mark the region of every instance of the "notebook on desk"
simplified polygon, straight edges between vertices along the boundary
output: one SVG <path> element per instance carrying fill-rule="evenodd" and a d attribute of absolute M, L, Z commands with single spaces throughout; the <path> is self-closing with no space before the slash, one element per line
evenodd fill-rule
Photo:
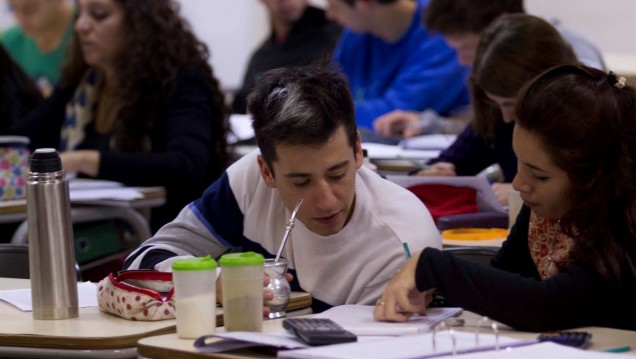
<path fill-rule="evenodd" d="M 357 335 L 368 336 L 397 336 L 407 334 L 413 334 L 427 332 L 437 324 L 447 319 L 461 314 L 462 308 L 429 308 L 425 316 L 414 315 L 406 323 L 380 322 L 375 320 L 373 316 L 374 306 L 362 305 L 340 305 L 323 312 L 315 315 L 315 317 L 328 318 L 334 321 L 345 329 Z"/>
<path fill-rule="evenodd" d="M 497 345 L 501 348 L 511 348 L 536 343 L 536 341 L 527 341 L 489 334 L 483 334 L 479 336 L 479 346 L 475 340 L 475 333 L 465 332 L 455 332 L 445 331 L 445 332 L 410 335 L 381 340 L 363 341 L 352 343 L 283 351 L 278 351 L 278 358 L 311 359 L 356 359 L 363 358 L 386 359 L 406 359 L 442 357 L 455 354 L 459 355 L 469 353 L 487 351 L 494 351 Z"/>

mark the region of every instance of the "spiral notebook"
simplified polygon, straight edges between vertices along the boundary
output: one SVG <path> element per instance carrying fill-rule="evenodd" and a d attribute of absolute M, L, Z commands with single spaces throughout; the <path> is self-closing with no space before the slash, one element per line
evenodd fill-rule
<path fill-rule="evenodd" d="M 492 352 L 498 347 L 502 349 L 511 348 L 534 344 L 536 341 L 521 340 L 492 334 L 479 334 L 479 343 L 476 343 L 476 333 L 446 331 L 444 332 L 402 336 L 386 339 L 316 347 L 278 352 L 278 358 L 295 359 L 356 359 L 363 358 L 386 359 L 402 359 L 433 358 L 471 353 L 486 352 Z"/>

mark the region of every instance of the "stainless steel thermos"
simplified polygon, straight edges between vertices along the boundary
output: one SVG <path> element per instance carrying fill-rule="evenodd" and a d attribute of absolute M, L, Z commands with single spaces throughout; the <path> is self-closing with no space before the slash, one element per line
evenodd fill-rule
<path fill-rule="evenodd" d="M 34 319 L 66 319 L 78 316 L 78 299 L 73 236 L 70 210 L 69 187 L 62 168 L 60 156 L 54 148 L 35 149 L 30 158 L 30 169 L 26 186 L 30 276 L 32 293 L 33 315 Z"/>

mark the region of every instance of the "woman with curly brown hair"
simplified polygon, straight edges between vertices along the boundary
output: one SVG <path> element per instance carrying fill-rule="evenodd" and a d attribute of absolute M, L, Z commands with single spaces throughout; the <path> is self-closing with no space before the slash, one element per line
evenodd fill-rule
<path fill-rule="evenodd" d="M 61 80 L 54 93 L 44 104 L 7 132 L 29 136 L 33 147 L 56 147 L 61 151 L 64 170 L 85 176 L 112 180 L 135 186 L 165 186 L 167 190 L 167 205 L 152 212 L 152 229 L 174 218 L 180 209 L 196 197 L 222 172 L 226 164 L 226 112 L 221 91 L 208 62 L 208 49 L 195 36 L 186 22 L 179 14 L 178 4 L 171 0 L 79 0 L 74 39 Z"/>

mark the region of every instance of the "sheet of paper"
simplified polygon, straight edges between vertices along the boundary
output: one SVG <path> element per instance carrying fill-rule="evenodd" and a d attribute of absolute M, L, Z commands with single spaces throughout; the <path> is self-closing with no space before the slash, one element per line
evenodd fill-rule
<path fill-rule="evenodd" d="M 450 146 L 454 142 L 457 137 L 456 135 L 446 134 L 430 134 L 428 135 L 423 135 L 401 140 L 398 144 L 398 146 L 404 149 L 423 150 L 443 150 Z"/>
<path fill-rule="evenodd" d="M 143 194 L 138 190 L 133 188 L 108 188 L 106 189 L 93 189 L 71 190 L 69 194 L 71 202 L 78 202 L 98 200 L 117 200 L 128 201 L 143 198 Z"/>
<path fill-rule="evenodd" d="M 448 318 L 459 315 L 463 310 L 460 308 L 431 308 L 427 310 L 427 316 L 414 315 L 406 323 L 380 322 L 376 321 L 373 317 L 374 306 L 364 305 L 343 305 L 334 307 L 322 313 L 316 314 L 316 317 L 322 317 L 331 319 L 353 333 L 357 335 L 390 336 L 396 336 L 408 334 L 416 334 L 419 332 L 427 332 L 436 324 Z"/>
<path fill-rule="evenodd" d="M 401 148 L 400 146 L 366 142 L 362 143 L 362 148 L 367 150 L 368 155 L 370 159 L 390 159 L 401 158 L 424 159 L 431 159 L 437 157 L 441 150 L 412 150 Z"/>
<path fill-rule="evenodd" d="M 122 183 L 114 181 L 105 180 L 91 179 L 76 178 L 69 181 L 69 190 L 72 191 L 89 190 L 100 189 L 104 189 L 121 188 L 125 186 Z"/>
<path fill-rule="evenodd" d="M 229 116 L 229 120 L 231 131 L 228 135 L 228 143 L 231 144 L 244 140 L 250 139 L 254 137 L 254 131 L 252 127 L 252 121 L 250 115 L 242 114 L 232 114 Z"/>
<path fill-rule="evenodd" d="M 387 179 L 406 188 L 419 184 L 441 184 L 460 187 L 470 187 L 477 190 L 477 206 L 481 212 L 490 211 L 505 212 L 504 207 L 499 203 L 486 178 L 479 176 L 414 176 L 392 175 L 387 175 Z"/>
<path fill-rule="evenodd" d="M 557 344 L 552 342 L 545 342 L 526 346 L 517 347 L 507 350 L 502 350 L 498 352 L 492 351 L 469 353 L 460 356 L 463 359 L 489 359 L 493 358 L 512 359 L 542 358 L 543 359 L 599 359 L 624 358 L 628 357 L 633 358 L 633 355 L 625 354 L 623 355 L 614 353 L 598 352 L 579 349 Z M 441 358 L 452 358 L 452 356 L 445 356 Z"/>
<path fill-rule="evenodd" d="M 23 311 L 32 311 L 31 288 L 26 288 L 22 289 L 17 289 L 0 291 L 0 299 L 15 306 Z M 80 308 L 89 307 L 98 307 L 97 292 L 97 288 L 95 283 L 87 282 L 78 283 L 78 305 Z"/>

